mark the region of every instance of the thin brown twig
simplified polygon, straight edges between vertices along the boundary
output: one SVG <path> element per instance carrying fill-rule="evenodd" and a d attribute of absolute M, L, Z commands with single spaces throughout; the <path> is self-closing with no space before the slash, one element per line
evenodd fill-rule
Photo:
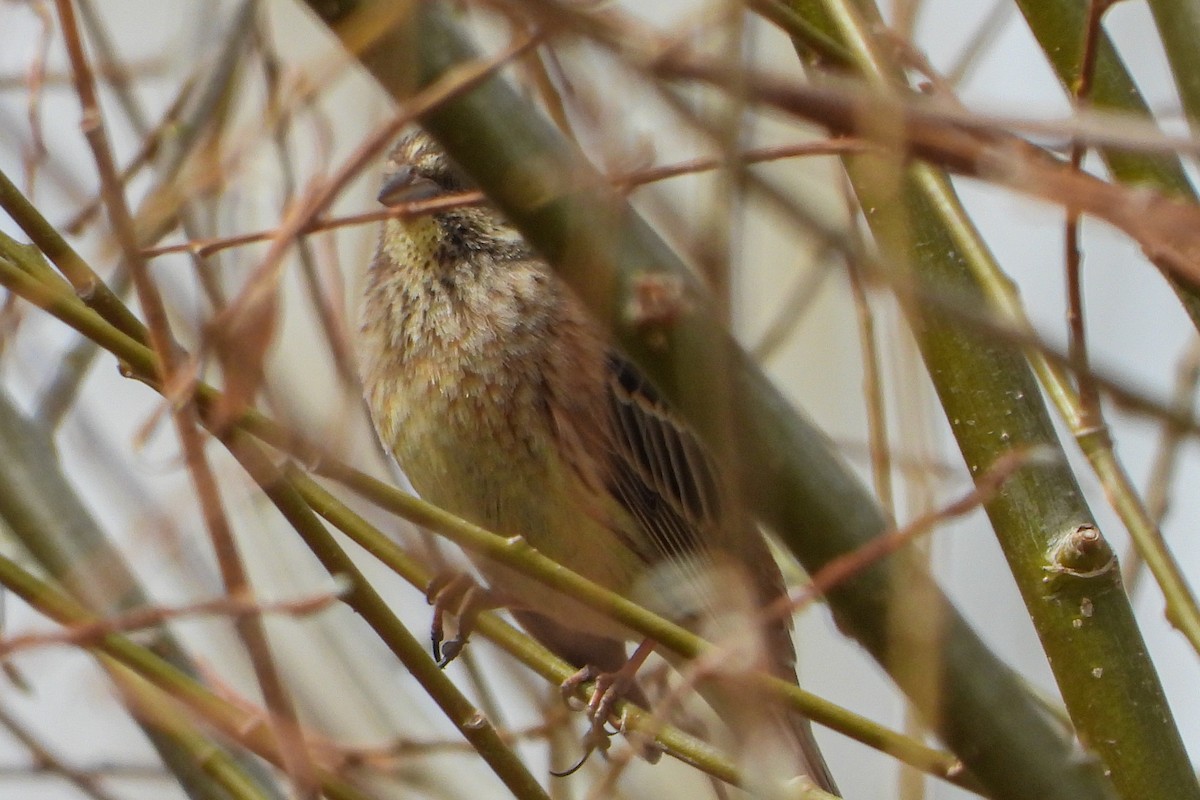
<path fill-rule="evenodd" d="M 904 422 L 896 431 L 904 446 L 912 451 L 905 456 L 893 453 L 893 463 L 904 477 L 905 508 L 910 515 L 925 513 L 937 506 L 936 478 L 943 477 L 929 467 L 923 470 L 906 469 L 903 462 L 907 459 L 923 460 L 932 466 L 936 461 L 938 448 L 930 425 L 937 408 L 925 371 L 918 344 L 907 330 L 890 340 L 895 384 L 896 417 Z M 928 781 L 924 774 L 902 763 L 898 768 L 896 787 L 899 800 L 925 800 L 929 794 Z M 928 677 L 920 689 L 930 700 L 932 708 L 939 705 L 932 693 L 937 691 L 941 678 L 935 651 L 929 650 L 919 656 L 914 668 L 925 671 Z M 925 741 L 930 733 L 930 726 L 915 704 L 907 704 L 903 716 L 902 731 L 918 741 Z M 911 550 L 911 560 L 932 573 L 933 539 L 929 538 L 915 540 Z M 965 471 L 960 461 L 952 475 L 963 475 Z M 892 320 L 895 326 L 900 327 L 900 320 Z M 893 635 L 902 636 L 902 632 L 897 630 Z"/>
<path fill-rule="evenodd" d="M 93 800 L 116 800 L 115 796 L 108 792 L 101 784 L 96 776 L 72 767 L 59 757 L 31 731 L 4 708 L 0 706 L 0 725 L 4 728 L 26 748 L 33 761 L 33 765 L 25 770 L 43 771 L 55 774 L 73 785 L 82 793 Z"/>
<path fill-rule="evenodd" d="M 874 317 L 861 273 L 852 264 L 848 264 L 847 272 L 852 293 L 859 329 L 860 348 L 863 365 L 863 394 L 865 399 L 872 478 L 877 496 L 881 506 L 893 520 L 896 512 L 892 476 L 892 462 L 887 423 L 887 412 L 878 344 L 875 332 Z"/>
<path fill-rule="evenodd" d="M 286 214 L 262 261 L 248 278 L 243 289 L 232 303 L 214 315 L 207 327 L 207 338 L 222 366 L 226 381 L 223 406 L 218 412 L 218 419 L 231 420 L 250 404 L 261 382 L 266 354 L 278 321 L 278 286 L 286 256 L 304 228 L 325 212 L 347 184 L 372 162 L 414 118 L 447 99 L 470 89 L 537 44 L 539 37 L 526 38 L 492 58 L 454 72 L 413 96 L 400 114 L 368 136 L 330 178 L 315 179 Z"/>
<path fill-rule="evenodd" d="M 307 234 L 372 223 L 392 218 L 414 217 L 486 202 L 483 192 L 473 190 L 430 199 L 403 203 L 387 209 L 331 218 L 314 218 L 296 234 Z M 738 159 L 744 164 L 755 164 L 800 157 L 850 154 L 871 149 L 871 143 L 849 137 L 766 147 L 744 151 Z M 187 253 L 205 256 L 224 250 L 278 239 L 281 231 L 277 228 L 223 237 L 216 237 L 143 249 L 143 254 L 148 260 L 170 254 Z M 631 172 L 612 178 L 612 185 L 629 190 L 660 181 L 721 168 L 725 162 L 716 158 L 698 158 Z"/>
<path fill-rule="evenodd" d="M 884 533 L 861 548 L 833 559 L 813 575 L 809 584 L 770 608 L 772 614 L 789 615 L 814 602 L 823 595 L 878 561 L 898 551 L 915 539 L 928 533 L 941 524 L 953 518 L 965 515 L 988 502 L 999 490 L 1009 477 L 1036 457 L 1036 450 L 1022 449 L 1011 451 L 998 458 L 988 470 L 978 478 L 974 487 L 960 498 L 933 511 L 921 515 L 908 524 Z"/>
<path fill-rule="evenodd" d="M 1170 487 L 1178 465 L 1180 449 L 1184 439 L 1184 432 L 1177 424 L 1167 421 L 1162 424 L 1157 451 L 1151 465 L 1145 491 L 1145 509 L 1148 516 L 1159 529 L 1169 510 Z M 1181 414 L 1189 415 L 1193 413 L 1196 389 L 1200 381 L 1200 341 L 1192 340 L 1178 362 L 1172 404 Z M 1133 598 L 1145 572 L 1146 563 L 1138 547 L 1131 545 L 1121 559 L 1122 577 L 1126 592 Z"/>
<path fill-rule="evenodd" d="M 357 386 L 357 376 L 354 365 L 355 361 L 347 331 L 338 310 L 340 297 L 333 297 L 331 292 L 323 289 L 313 249 L 307 239 L 297 236 L 300 272 L 308 298 L 334 362 L 339 377 L 347 387 Z M 261 55 L 260 60 L 270 114 L 278 120 L 272 131 L 273 144 L 283 183 L 284 206 L 290 204 L 295 194 L 297 184 L 296 171 L 287 145 L 295 115 L 282 113 L 278 110 L 282 95 L 283 69 L 279 55 L 260 15 L 256 20 L 255 43 Z M 321 163 L 328 161 L 328 152 L 322 154 Z M 310 103 L 310 111 L 316 112 L 316 103 Z"/>
<path fill-rule="evenodd" d="M 1080 368 L 1076 378 L 1079 397 L 1079 412 L 1075 433 L 1076 437 L 1096 437 L 1099 441 L 1109 443 L 1109 434 L 1101 410 L 1098 388 L 1090 377 L 1084 306 L 1081 281 L 1082 251 L 1079 245 L 1081 213 L 1077 207 L 1067 207 L 1066 212 L 1064 239 L 1068 334 L 1068 355 Z M 1084 108 L 1089 102 L 1098 51 L 1101 18 L 1111 0 L 1089 0 L 1079 78 L 1075 90 L 1077 104 Z M 1069 166 L 1076 172 L 1082 172 L 1082 163 L 1088 147 L 1081 142 L 1073 141 L 1070 150 Z"/>
<path fill-rule="evenodd" d="M 175 779 L 162 765 L 143 765 L 128 763 L 104 763 L 92 766 L 75 768 L 74 772 L 87 780 L 100 780 L 106 778 L 113 778 L 123 780 L 170 781 Z M 0 764 L 0 778 L 22 777 L 27 778 L 47 771 L 43 770 L 32 774 L 29 766 Z"/>
<path fill-rule="evenodd" d="M 159 58 L 147 58 L 130 61 L 129 72 L 136 72 L 143 77 L 160 77 L 166 73 L 169 61 Z M 28 74 L 8 73 L 10 74 L 0 74 L 0 93 L 27 89 Z M 73 86 L 73 78 L 69 72 L 47 68 L 42 78 L 45 87 Z M 112 66 L 96 65 L 94 71 L 97 77 L 110 80 L 117 76 L 119 71 Z"/>
<path fill-rule="evenodd" d="M 41 113 L 43 94 L 46 83 L 46 68 L 53 31 L 53 18 L 45 1 L 40 0 L 28 4 L 31 11 L 41 22 L 41 30 L 26 78 L 27 99 L 26 106 L 30 132 L 30 141 L 25 160 L 26 195 L 33 197 L 38 168 L 47 155 L 44 139 Z"/>
<path fill-rule="evenodd" d="M 749 165 L 799 157 L 831 155 L 849 155 L 873 149 L 874 145 L 862 139 L 847 137 L 836 137 L 827 139 L 750 149 L 736 155 L 736 164 Z M 730 159 L 709 157 L 693 159 L 637 171 L 613 179 L 613 184 L 619 187 L 635 187 L 676 177 L 724 168 L 731 163 Z"/>
<path fill-rule="evenodd" d="M 155 158 L 166 136 L 178 120 L 179 115 L 191 96 L 196 84 L 195 79 L 188 79 L 184 84 L 157 124 L 142 141 L 139 149 L 120 172 L 120 182 L 125 185 Z M 98 194 L 89 200 L 71 217 L 61 226 L 65 232 L 72 235 L 78 235 L 86 224 L 102 207 L 102 197 Z"/>
<path fill-rule="evenodd" d="M 125 200 L 97 97 L 95 81 L 79 32 L 71 0 L 55 0 L 82 111 L 81 126 L 100 175 L 101 193 L 107 213 L 131 274 L 146 321 L 152 348 L 157 356 L 165 385 L 172 384 L 180 363 L 180 354 L 172 338 L 164 304 L 140 251 L 134 221 Z M 252 597 L 252 591 L 225 513 L 218 486 L 204 451 L 195 406 L 191 401 L 172 405 L 172 417 L 215 552 L 226 592 L 233 597 Z M 304 749 L 295 708 L 277 670 L 260 617 L 248 616 L 239 618 L 234 624 L 247 650 L 275 726 L 284 763 L 301 797 L 311 798 L 316 796 L 315 773 Z"/>
<path fill-rule="evenodd" d="M 985 112 L 967 108 L 956 99 L 931 101 L 911 91 L 880 97 L 880 91 L 858 81 L 841 79 L 834 73 L 821 82 L 797 81 L 793 76 L 754 67 L 747 72 L 753 97 L 786 112 L 807 97 L 820 101 L 829 93 L 841 94 L 866 120 L 878 115 L 881 101 L 892 103 L 904 122 L 962 128 L 984 134 L 1019 134 L 1066 143 L 1076 139 L 1095 146 L 1165 154 L 1200 154 L 1200 137 L 1167 134 L 1153 122 L 1139 116 L 1097 111 L 1056 119 Z M 590 40 L 609 50 L 641 73 L 668 80 L 691 80 L 719 87 L 735 84 L 736 77 L 724 73 L 719 66 L 693 48 L 687 39 L 662 35 L 631 15 L 621 15 L 612 4 L 597 4 L 598 12 L 587 10 L 580 4 L 565 5 L 553 0 L 520 0 L 519 6 L 525 13 L 554 14 L 554 22 L 545 24 Z M 838 125 L 839 129 L 855 127 Z"/>
<path fill-rule="evenodd" d="M 730 73 L 679 41 L 651 33 L 605 4 L 603 13 L 583 13 L 543 0 L 524 0 L 523 5 L 544 13 L 550 7 L 559 28 L 592 39 L 647 74 L 667 82 L 685 82 L 738 92 L 743 87 L 754 106 L 777 109 L 796 118 L 810 120 L 840 134 L 870 133 L 867 121 L 877 119 L 885 107 L 896 122 L 888 128 L 903 135 L 892 143 L 913 156 L 959 174 L 971 176 L 1098 217 L 1115 226 L 1137 241 L 1155 265 L 1191 283 L 1200 284 L 1196 253 L 1200 252 L 1200 207 L 1146 188 L 1114 184 L 1073 170 L 1044 149 L 1016 135 L 1017 131 L 1065 136 L 1097 145 L 1121 145 L 1147 151 L 1195 152 L 1200 144 L 1195 138 L 1168 137 L 1152 125 L 1108 118 L 1107 124 L 1100 126 L 1101 118 L 1050 123 L 1006 118 L 964 110 L 956 104 L 932 102 L 910 93 L 884 92 L 849 81 L 805 83 L 765 70 L 751 68 Z"/>
<path fill-rule="evenodd" d="M 132 131 L 140 138 L 149 134 L 150 123 L 140 103 L 133 81 L 133 65 L 127 65 L 121 48 L 115 45 L 102 15 L 97 9 L 97 3 L 103 4 L 103 0 L 75 0 L 84 36 L 91 48 L 93 73 L 104 80 L 107 88 L 113 95 Z"/>
<path fill-rule="evenodd" d="M 299 617 L 319 613 L 339 601 L 339 593 L 325 593 L 292 601 L 265 602 L 250 598 L 223 597 L 176 607 L 159 606 L 142 608 L 50 633 L 23 634 L 0 639 L 0 660 L 8 659 L 24 650 L 55 645 L 67 645 L 89 647 L 97 644 L 108 635 L 152 628 L 171 620 L 203 616 L 226 616 L 236 618 L 250 615 L 279 614 Z"/>
<path fill-rule="evenodd" d="M 246 289 L 226 312 L 229 316 L 244 313 L 245 309 L 263 301 L 264 297 L 274 293 L 274 278 L 277 274 L 283 257 L 297 235 L 330 206 L 345 186 L 378 158 L 378 154 L 386 148 L 404 128 L 425 111 L 460 93 L 467 91 L 537 44 L 538 38 L 529 37 L 508 48 L 496 57 L 483 61 L 473 68 L 457 72 L 420 93 L 394 118 L 366 137 L 334 175 L 327 179 L 315 181 L 287 215 L 272 237 L 272 246 L 250 280 Z"/>
<path fill-rule="evenodd" d="M 952 87 L 958 87 L 967 79 L 983 57 L 999 39 L 1006 23 L 1014 10 L 1014 4 L 1008 0 L 994 0 L 992 8 L 953 60 L 944 77 L 947 84 Z"/>
<path fill-rule="evenodd" d="M 378 772 L 387 772 L 400 769 L 404 761 L 445 753 L 474 753 L 474 747 L 468 742 L 458 739 L 417 740 L 409 738 L 397 738 L 384 745 L 355 747 L 337 744 L 329 741 L 315 741 L 311 744 L 336 771 L 367 768 Z M 497 730 L 505 744 L 513 745 L 528 741 L 544 740 L 570 719 L 570 709 L 560 702 L 552 712 L 552 719 L 515 730 Z"/>
<path fill-rule="evenodd" d="M 532 52 L 532 57 L 521 61 L 520 65 L 528 83 L 539 96 L 548 115 L 563 135 L 574 140 L 574 134 L 562 93 L 553 81 L 546 59 L 551 57 L 548 44 Z"/>

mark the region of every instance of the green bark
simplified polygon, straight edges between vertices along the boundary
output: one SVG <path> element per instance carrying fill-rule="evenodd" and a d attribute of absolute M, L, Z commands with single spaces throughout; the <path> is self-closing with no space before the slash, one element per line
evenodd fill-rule
<path fill-rule="evenodd" d="M 745 493 L 759 515 L 780 534 L 809 570 L 816 570 L 835 556 L 855 550 L 887 528 L 887 521 L 871 497 L 830 448 L 824 436 L 797 414 L 726 334 L 713 329 L 708 300 L 668 248 L 504 82 L 493 79 L 443 101 L 421 116 L 424 124 L 567 279 L 634 358 L 685 413 L 693 412 L 707 387 L 681 385 L 680 375 L 705 375 L 704 363 L 723 363 L 733 396 L 737 451 Z M 996 798 L 1111 797 L 1111 789 L 1093 763 L 1086 763 L 1046 717 L 1012 672 L 984 646 L 923 571 L 902 554 L 876 565 L 831 593 L 829 601 L 845 630 L 865 645 L 922 707 L 928 721 Z M 475 56 L 436 4 L 418 4 L 413 24 L 375 33 L 355 50 L 365 66 L 402 100 Z M 943 679 L 932 703 L 922 696 L 924 685 L 894 656 L 921 651 L 936 653 Z M 666 289 L 678 297 L 671 320 L 650 321 L 628 313 L 628 302 L 647 289 Z M 393 6 L 380 0 L 346 5 L 324 18 L 340 34 L 362 29 L 355 23 Z M 898 612 L 894 592 L 922 599 L 920 612 Z M 712 438 L 710 420 L 693 415 L 691 421 Z"/>

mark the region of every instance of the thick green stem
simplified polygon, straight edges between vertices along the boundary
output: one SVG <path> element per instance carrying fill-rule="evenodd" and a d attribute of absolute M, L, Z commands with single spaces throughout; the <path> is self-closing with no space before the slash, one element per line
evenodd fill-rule
<path fill-rule="evenodd" d="M 1185 112 L 1195 130 L 1200 121 L 1200 50 L 1196 47 L 1200 38 L 1200 6 L 1192 0 L 1147 0 Z"/>
<path fill-rule="evenodd" d="M 715 387 L 681 383 L 681 375 L 729 382 L 723 390 L 739 400 L 731 410 L 744 493 L 760 516 L 777 530 L 810 571 L 864 544 L 888 526 L 871 496 L 830 449 L 824 436 L 799 416 L 729 337 L 712 326 L 709 302 L 671 251 L 528 106 L 501 81 L 494 79 L 442 103 L 421 117 L 425 125 L 556 267 L 652 378 L 711 440 L 722 438 L 695 402 Z M 901 554 L 871 568 L 831 593 L 829 601 L 844 628 L 861 641 L 907 691 L 922 694 L 928 681 L 906 672 L 896 653 L 932 652 L 944 677 L 935 704 L 922 704 L 928 721 L 994 797 L 1109 797 L 1111 791 L 1094 766 L 1080 762 L 1070 743 L 1051 725 L 1014 675 L 986 649 L 921 568 Z M 438 5 L 418 4 L 413 25 L 374 35 L 372 44 L 355 50 L 367 68 L 401 99 L 475 57 Z M 344 14 L 324 17 L 337 32 L 354 31 L 359 14 L 370 19 L 379 2 L 341 5 Z M 895 591 L 923 598 L 921 613 L 897 613 L 891 602 Z M 651 314 L 643 300 L 669 297 L 667 314 Z M 718 374 L 702 366 L 721 363 L 726 369 Z"/>
<path fill-rule="evenodd" d="M 1079 399 L 1060 371 L 1042 367 L 1043 382 L 1070 425 L 1126 527 L 1135 546 L 1165 595 L 1168 619 L 1188 638 L 1194 648 L 1200 651 L 1200 608 L 1175 558 L 1165 544 L 1157 525 L 1139 498 L 1127 474 L 1106 438 L 1079 434 L 1076 416 L 1073 411 Z M 1075 4 L 1051 0 L 1037 3 L 1019 2 L 1030 26 L 1064 86 L 1069 87 L 1077 82 L 1082 43 L 1083 9 Z M 1100 151 L 1113 174 L 1124 183 L 1149 185 L 1195 201 L 1195 194 L 1178 159 L 1168 155 L 1109 149 Z M 1108 37 L 1102 35 L 1097 40 L 1096 63 L 1091 98 L 1092 107 L 1149 117 L 1149 110 Z M 1166 276 L 1195 326 L 1200 327 L 1200 297 L 1194 287 Z M 1194 13 L 1175 7 L 1182 5 L 1166 2 L 1153 4 L 1160 27 L 1171 20 L 1187 31 L 1195 21 Z M 1172 61 L 1178 75 L 1177 61 L 1194 59 L 1195 55 L 1176 54 Z M 1172 32 L 1174 46 L 1179 46 L 1179 31 Z M 1195 90 L 1195 75 L 1189 86 Z"/>
<path fill-rule="evenodd" d="M 110 614 L 150 604 L 129 566 L 87 510 L 61 470 L 53 437 L 35 420 L 24 417 L 6 394 L 0 391 L 0 515 L 10 532 L 43 569 L 96 614 Z M 222 800 L 230 795 L 201 771 L 195 757 L 195 740 L 204 738 L 182 723 L 169 731 L 143 723 L 143 730 L 188 795 L 196 800 Z M 256 764 L 243 757 L 241 763 L 209 739 L 204 746 L 212 765 L 220 764 L 221 775 L 232 780 L 239 770 L 244 773 L 235 779 L 239 786 L 258 783 L 261 793 L 278 798 L 272 779 Z M 144 633 L 145 645 L 178 668 L 194 675 L 196 670 L 176 640 L 163 628 Z"/>
<path fill-rule="evenodd" d="M 332 576 L 342 576 L 351 586 L 344 598 L 345 602 L 365 620 L 484 760 L 514 796 L 523 800 L 549 800 L 549 796 L 510 747 L 504 742 L 495 726 L 464 696 L 416 638 L 397 617 L 293 486 L 274 465 L 260 445 L 243 432 L 234 430 L 226 440 L 230 451 L 302 538 L 308 547 Z"/>
<path fill-rule="evenodd" d="M 261 717 L 215 695 L 188 675 L 123 635 L 110 633 L 87 645 L 109 667 L 125 666 L 160 691 L 150 702 L 159 703 L 168 700 L 183 705 L 227 736 L 239 742 L 277 766 L 283 762 L 278 744 Z M 0 556 L 0 584 L 46 617 L 64 626 L 90 626 L 101 620 L 58 588 L 30 574 L 10 559 Z M 325 770 L 318 770 L 318 780 L 327 797 L 343 800 L 367 800 L 367 796 L 348 782 Z M 193 739 L 184 744 L 195 744 L 199 749 L 192 754 L 204 769 L 215 775 L 227 769 L 220 759 L 205 763 L 213 755 L 211 749 Z M 242 798 L 258 797 L 258 793 L 244 785 L 251 794 L 233 790 L 230 796 Z M 241 779 L 227 773 L 229 788 Z"/>
<path fill-rule="evenodd" d="M 416 525 L 441 534 L 469 550 L 484 553 L 603 612 L 613 614 L 630 627 L 684 655 L 695 658 L 707 645 L 698 637 L 550 561 L 522 543 L 501 538 L 336 461 L 322 458 L 320 453 L 288 431 L 254 411 L 246 411 L 237 428 L 304 461 L 320 461 L 320 471 Z M 970 789 L 977 788 L 956 760 L 782 681 L 763 676 L 766 683 L 808 717 L 939 777 Z M 0 284 L 40 305 L 90 339 L 96 341 L 127 364 L 131 375 L 151 383 L 158 370 L 149 348 L 116 330 L 52 280 L 47 284 L 10 264 L 0 241 Z M 305 500 L 341 527 L 364 548 L 418 587 L 424 589 L 430 580 L 380 532 L 365 525 L 309 482 Z M 478 628 L 486 635 L 495 637 L 504 649 L 557 684 L 576 672 L 548 654 L 543 648 L 484 614 Z M 669 751 L 724 780 L 734 780 L 730 767 L 690 737 L 659 725 L 652 719 L 633 713 L 631 723 L 656 734 Z M 208 415 L 221 404 L 220 394 L 203 382 L 196 387 L 196 403 Z M 293 472 L 293 484 L 301 478 Z"/>
<path fill-rule="evenodd" d="M 1069 91 L 1078 82 L 1086 21 L 1086 4 L 1077 0 L 1016 0 L 1017 5 L 1063 86 Z M 1142 118 L 1151 118 L 1149 108 L 1108 36 L 1102 30 L 1097 40 L 1096 61 L 1089 101 L 1090 108 L 1132 114 Z M 1178 158 L 1166 154 L 1109 148 L 1100 150 L 1107 166 L 1121 182 L 1132 185 L 1147 185 L 1194 200 L 1195 193 Z M 1168 275 L 1168 279 L 1194 325 L 1200 328 L 1200 293 L 1193 287 L 1173 279 Z M 1151 7 L 1162 25 L 1162 12 L 1169 6 L 1194 4 L 1169 2 L 1152 2 Z M 1194 39 L 1188 39 L 1189 58 L 1194 60 L 1198 54 Z M 1200 79 L 1200 71 L 1193 71 L 1188 79 L 1193 84 Z"/>
<path fill-rule="evenodd" d="M 996 340 L 911 301 L 907 307 L 927 366 L 970 472 L 977 477 L 1014 449 L 1038 447 L 1050 456 L 1019 471 L 985 507 L 1035 626 L 1080 739 L 1101 759 L 1123 797 L 1200 797 L 1200 793 L 1161 686 L 1122 586 L 1116 559 L 1097 530 L 1055 432 L 1025 355 L 1014 343 Z M 849 175 L 879 247 L 898 268 L 900 285 L 909 280 L 919 295 L 934 292 L 963 297 L 963 302 L 990 304 L 978 276 L 999 272 L 944 175 L 929 165 L 908 166 L 874 156 L 845 158 Z M 902 91 L 897 69 L 883 57 L 870 32 L 880 19 L 869 3 L 840 0 L 800 0 L 792 5 L 802 15 L 848 44 L 861 74 L 873 83 Z"/>

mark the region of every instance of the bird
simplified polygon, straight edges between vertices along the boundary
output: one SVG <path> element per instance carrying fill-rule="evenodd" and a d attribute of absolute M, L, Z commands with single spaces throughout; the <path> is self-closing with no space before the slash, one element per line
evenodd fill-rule
<path fill-rule="evenodd" d="M 783 577 L 752 517 L 730 499 L 729 483 L 699 437 L 675 414 L 649 380 L 612 343 L 572 291 L 497 210 L 485 202 L 385 220 L 368 270 L 360 307 L 358 350 L 364 393 L 379 438 L 422 498 L 500 535 L 522 537 L 536 550 L 599 584 L 695 630 L 716 606 L 735 596 L 729 576 L 742 576 L 754 612 L 785 594 Z M 636 635 L 596 610 L 482 556 L 475 565 L 523 628 L 551 651 L 576 666 L 616 675 L 627 663 L 627 643 Z M 474 190 L 474 184 L 429 133 L 418 130 L 403 137 L 389 155 L 379 202 L 388 207 Z M 795 769 L 827 792 L 839 792 L 805 717 L 774 708 L 766 735 L 790 740 Z M 795 652 L 788 620 L 760 616 L 767 672 L 795 684 Z M 748 704 L 727 696 L 711 706 L 723 717 L 743 716 Z"/>

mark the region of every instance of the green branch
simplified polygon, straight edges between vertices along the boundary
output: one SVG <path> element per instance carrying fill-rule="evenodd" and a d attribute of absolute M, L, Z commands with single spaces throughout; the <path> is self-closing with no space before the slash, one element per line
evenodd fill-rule
<path fill-rule="evenodd" d="M 183 704 L 230 737 L 277 766 L 282 765 L 282 755 L 270 730 L 260 716 L 218 697 L 197 681 L 147 649 L 134 643 L 127 637 L 111 633 L 88 645 L 110 667 L 125 666 L 163 693 L 149 699 L 152 704 L 169 700 Z M 56 587 L 35 577 L 8 558 L 0 556 L 0 584 L 44 615 L 63 626 L 82 626 L 100 623 L 101 619 Z M 228 764 L 200 739 L 179 737 L 181 744 L 194 746 L 192 757 L 212 775 L 225 781 L 226 788 L 237 792 L 231 796 L 248 799 L 262 797 L 260 790 L 252 789 L 234 772 L 226 772 Z M 337 800 L 369 800 L 366 795 L 328 771 L 318 770 L 318 779 L 324 792 Z"/>
<path fill-rule="evenodd" d="M 707 419 L 696 397 L 731 396 L 736 459 L 745 494 L 760 517 L 778 532 L 810 571 L 876 537 L 888 524 L 871 497 L 832 451 L 823 435 L 798 415 L 728 335 L 711 325 L 710 303 L 669 248 L 600 179 L 503 81 L 493 79 L 430 110 L 421 120 L 519 228 L 545 254 L 625 348 L 711 442 L 720 440 L 720 420 Z M 1070 743 L 1047 720 L 1015 676 L 979 640 L 919 566 L 901 553 L 861 574 L 830 594 L 831 606 L 845 629 L 863 643 L 922 707 L 926 720 L 995 797 L 1109 797 L 1108 786 L 1093 765 L 1080 764 Z M 476 57 L 437 4 L 418 4 L 411 26 L 375 34 L 369 46 L 349 48 L 399 100 Z M 897 662 L 913 652 L 935 653 L 943 678 L 932 704 L 921 697 L 927 681 L 909 673 Z M 381 1 L 339 5 L 340 14 L 325 18 L 337 32 L 353 30 L 360 14 L 370 19 Z M 657 319 L 639 312 L 638 299 L 654 294 L 673 298 L 667 314 Z M 926 607 L 897 619 L 891 598 L 895 592 L 922 598 Z M 396 71 L 415 58 L 418 74 Z"/>
<path fill-rule="evenodd" d="M 1157 675 L 1122 587 L 1116 560 L 1097 529 L 1059 442 L 1023 350 L 1011 342 L 999 341 L 921 305 L 908 302 L 909 317 L 931 377 L 969 470 L 976 478 L 1014 449 L 1042 448 L 1054 457 L 1019 471 L 985 507 L 1033 621 L 1080 740 L 1101 759 L 1122 797 L 1200 798 L 1200 792 Z M 887 158 L 863 156 L 843 160 L 879 247 L 920 293 L 941 291 L 992 305 L 979 276 L 994 277 L 1000 272 L 943 173 L 922 163 L 906 169 L 900 181 L 879 180 L 898 166 Z M 870 4 L 831 0 L 798 0 L 792 8 L 853 48 L 859 72 L 874 84 L 905 92 L 898 68 L 881 55 L 870 32 L 883 24 Z"/>
<path fill-rule="evenodd" d="M 288 431 L 251 410 L 240 419 L 236 427 L 307 462 L 318 461 L 320 471 L 407 520 L 438 533 L 465 548 L 482 553 L 571 596 L 688 657 L 696 657 L 712 645 L 540 555 L 525 544 L 500 537 L 311 450 Z M 27 255 L 25 250 L 6 249 L 0 241 L 0 284 L 42 307 L 122 360 L 130 374 L 152 385 L 158 373 L 154 356 L 146 346 L 121 333 L 68 293 L 63 284 L 15 267 L 7 257 Z M 974 789 L 974 784 L 953 759 L 785 682 L 771 678 L 763 678 L 772 689 L 812 719 L 944 779 Z M 348 512 L 309 485 L 305 499 L 319 504 L 319 512 L 337 521 L 359 544 L 422 590 L 429 582 L 380 532 L 348 517 Z M 662 743 L 683 759 L 711 768 L 711 774 L 723 778 L 730 770 L 696 747 L 690 738 L 665 729 Z M 512 654 L 560 684 L 567 676 L 557 658 L 546 663 L 538 646 L 533 654 L 526 645 Z M 220 407 L 220 394 L 203 383 L 196 387 L 196 402 L 205 415 Z"/>

